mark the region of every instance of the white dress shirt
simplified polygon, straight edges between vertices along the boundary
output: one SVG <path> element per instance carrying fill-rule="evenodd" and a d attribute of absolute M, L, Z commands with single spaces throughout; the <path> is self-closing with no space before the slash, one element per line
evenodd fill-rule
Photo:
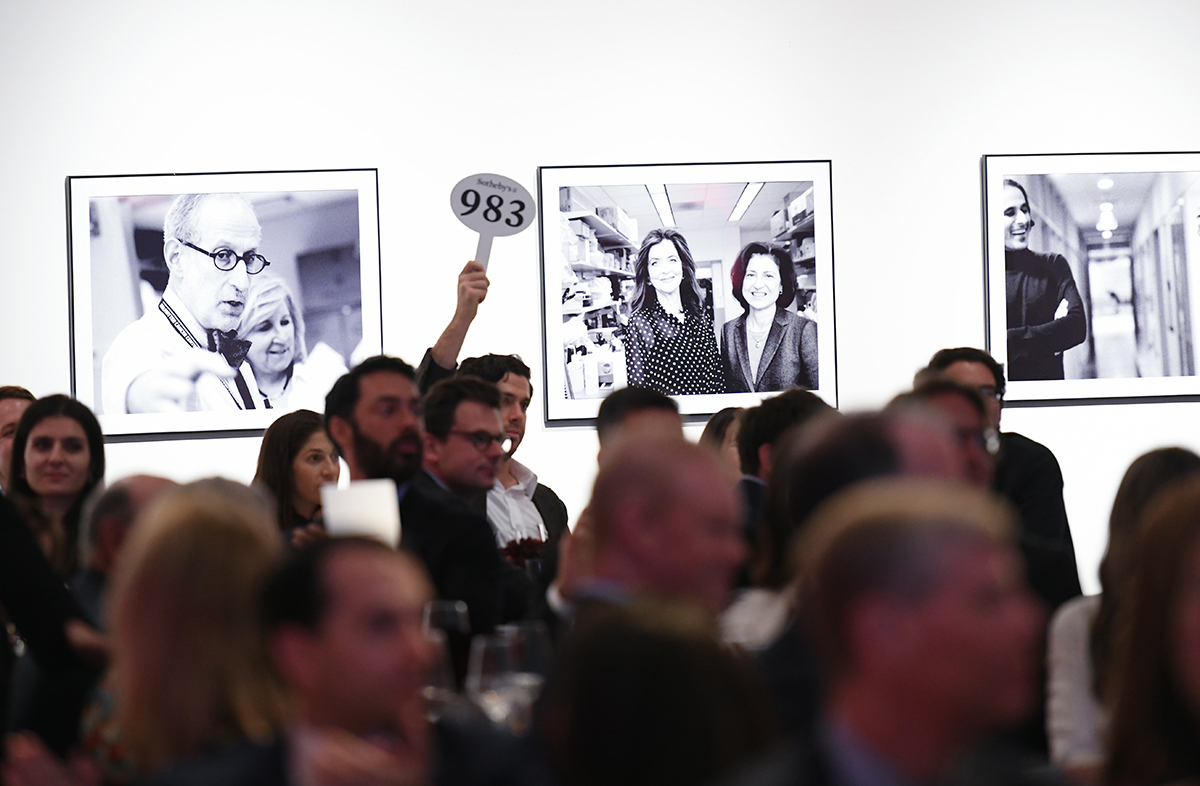
<path fill-rule="evenodd" d="M 532 502 L 538 479 L 531 470 L 513 459 L 509 459 L 509 470 L 518 482 L 506 489 L 498 477 L 494 482 L 494 486 L 487 494 L 487 518 L 496 536 L 498 546 L 502 548 L 512 541 L 528 538 L 545 541 L 549 538 L 540 514 Z"/>

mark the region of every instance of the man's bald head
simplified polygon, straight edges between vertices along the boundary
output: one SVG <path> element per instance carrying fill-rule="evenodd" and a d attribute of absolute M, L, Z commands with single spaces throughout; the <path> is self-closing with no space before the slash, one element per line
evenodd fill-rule
<path fill-rule="evenodd" d="M 93 496 L 84 507 L 80 534 L 81 564 L 105 574 L 110 571 L 119 553 L 129 528 L 140 514 L 155 497 L 163 491 L 178 485 L 175 481 L 151 475 L 135 475 L 120 480 Z"/>
<path fill-rule="evenodd" d="M 714 456 L 697 445 L 677 439 L 661 438 L 624 441 L 605 457 L 596 481 L 591 504 L 596 552 L 595 561 L 598 576 L 624 584 L 631 592 L 647 592 L 696 600 L 715 612 L 724 607 L 737 570 L 746 557 L 735 493 Z"/>

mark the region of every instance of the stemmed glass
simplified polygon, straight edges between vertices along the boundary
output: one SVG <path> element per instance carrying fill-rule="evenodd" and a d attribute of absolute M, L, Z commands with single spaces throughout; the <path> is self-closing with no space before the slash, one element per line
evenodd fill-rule
<path fill-rule="evenodd" d="M 549 667 L 550 653 L 549 637 L 544 622 L 523 622 L 515 624 L 498 626 L 495 634 L 475 637 L 472 643 L 466 681 L 466 694 L 494 724 L 517 734 L 523 733 L 530 726 L 533 706 L 537 698 Z"/>
<path fill-rule="evenodd" d="M 458 691 L 460 671 L 455 668 L 455 660 L 452 656 L 456 645 L 465 652 L 464 645 L 469 633 L 469 618 L 466 604 L 462 601 L 434 600 L 426 603 L 423 610 L 423 631 L 434 649 L 434 660 L 422 692 L 426 700 L 427 711 L 430 721 L 434 722 L 462 701 Z"/>

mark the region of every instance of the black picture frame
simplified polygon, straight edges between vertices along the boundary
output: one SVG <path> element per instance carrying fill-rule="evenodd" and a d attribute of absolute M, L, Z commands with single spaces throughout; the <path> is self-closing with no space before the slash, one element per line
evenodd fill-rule
<path fill-rule="evenodd" d="M 539 167 L 538 173 L 539 223 L 542 273 L 543 331 L 547 423 L 593 419 L 604 396 L 628 383 L 630 367 L 625 354 L 633 296 L 638 249 L 648 231 L 670 227 L 684 235 L 695 264 L 697 281 L 718 352 L 722 352 L 724 326 L 746 311 L 734 295 L 729 273 L 741 249 L 751 240 L 772 244 L 791 256 L 798 294 L 785 319 L 808 326 L 806 345 L 818 358 L 815 369 L 795 359 L 789 362 L 811 372 L 817 383 L 807 387 L 836 407 L 837 381 L 831 160 L 807 161 Z M 787 386 L 760 375 L 757 383 L 771 386 L 769 390 L 728 392 L 728 382 L 717 392 L 683 393 L 658 379 L 647 384 L 675 397 L 684 416 L 704 416 L 729 406 L 751 406 Z M 744 194 L 748 207 L 730 221 Z M 722 366 L 737 363 L 730 348 Z M 672 367 L 683 367 L 695 361 L 687 359 Z"/>

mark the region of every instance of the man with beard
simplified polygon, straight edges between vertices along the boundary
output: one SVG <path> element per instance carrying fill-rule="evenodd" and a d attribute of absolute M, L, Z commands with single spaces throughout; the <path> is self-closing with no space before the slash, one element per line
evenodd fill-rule
<path fill-rule="evenodd" d="M 473 633 L 490 631 L 499 620 L 501 598 L 500 583 L 501 562 L 487 520 L 449 496 L 434 498 L 409 483 L 422 466 L 423 437 L 420 416 L 420 401 L 412 367 L 398 358 L 378 356 L 366 360 L 335 382 L 326 399 L 326 428 L 341 457 L 348 463 L 351 481 L 390 478 L 397 483 L 401 524 L 401 546 L 415 553 L 426 566 L 440 598 L 466 602 Z"/>

